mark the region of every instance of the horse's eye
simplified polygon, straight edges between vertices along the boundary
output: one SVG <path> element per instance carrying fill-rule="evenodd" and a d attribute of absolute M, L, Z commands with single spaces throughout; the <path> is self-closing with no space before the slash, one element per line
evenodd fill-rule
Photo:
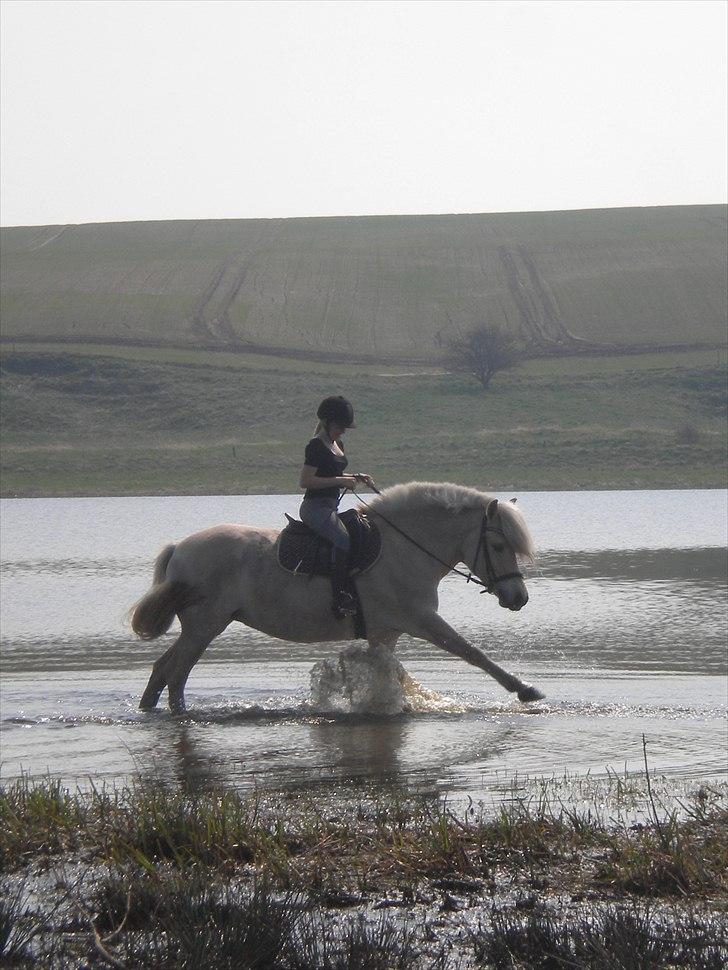
<path fill-rule="evenodd" d="M 494 543 L 493 546 L 494 551 L 498 553 L 502 553 L 504 551 L 505 547 L 502 543 Z"/>

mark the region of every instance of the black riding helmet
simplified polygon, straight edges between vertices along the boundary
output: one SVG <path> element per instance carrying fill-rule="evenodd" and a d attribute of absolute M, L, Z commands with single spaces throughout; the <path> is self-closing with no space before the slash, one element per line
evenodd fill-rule
<path fill-rule="evenodd" d="M 317 418 L 324 423 L 334 422 L 344 428 L 350 428 L 355 427 L 354 420 L 354 411 L 350 402 L 341 395 L 326 397 L 321 403 L 317 411 Z"/>

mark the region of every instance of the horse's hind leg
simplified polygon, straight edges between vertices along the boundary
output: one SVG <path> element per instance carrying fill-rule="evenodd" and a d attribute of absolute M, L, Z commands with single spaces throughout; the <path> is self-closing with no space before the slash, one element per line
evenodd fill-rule
<path fill-rule="evenodd" d="M 146 710 L 154 709 L 164 688 L 169 687 L 169 708 L 176 713 L 185 711 L 184 689 L 190 672 L 212 640 L 227 627 L 228 621 L 213 623 L 208 616 L 204 619 L 181 616 L 182 632 L 175 642 L 155 663 L 146 688 L 140 702 L 140 708 Z"/>
<path fill-rule="evenodd" d="M 225 630 L 229 622 L 229 618 L 219 624 L 212 624 L 208 617 L 207 622 L 196 622 L 183 616 L 181 620 L 182 626 L 182 633 L 172 649 L 170 656 L 166 663 L 166 677 L 168 688 L 168 698 L 170 710 L 175 713 L 185 712 L 184 692 L 187 680 L 191 671 L 213 639 Z"/>
<path fill-rule="evenodd" d="M 141 698 L 139 706 L 141 710 L 152 710 L 156 707 L 162 692 L 167 685 L 167 677 L 166 670 L 168 661 L 180 640 L 181 636 L 175 642 L 154 664 L 148 683 Z"/>

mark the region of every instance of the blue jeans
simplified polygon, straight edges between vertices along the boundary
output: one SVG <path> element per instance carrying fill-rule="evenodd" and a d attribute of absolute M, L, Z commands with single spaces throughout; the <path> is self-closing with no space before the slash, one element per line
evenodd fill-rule
<path fill-rule="evenodd" d="M 301 505 L 299 513 L 302 521 L 315 532 L 331 542 L 334 547 L 348 553 L 350 544 L 348 532 L 338 516 L 336 498 L 305 498 Z"/>

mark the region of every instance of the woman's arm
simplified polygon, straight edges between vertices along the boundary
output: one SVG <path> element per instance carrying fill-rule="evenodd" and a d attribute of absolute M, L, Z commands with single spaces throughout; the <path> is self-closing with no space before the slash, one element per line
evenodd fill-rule
<path fill-rule="evenodd" d="M 336 487 L 341 488 L 353 488 L 356 484 L 356 480 L 354 476 L 318 477 L 316 467 L 304 464 L 302 468 L 299 483 L 301 490 L 313 490 Z"/>

